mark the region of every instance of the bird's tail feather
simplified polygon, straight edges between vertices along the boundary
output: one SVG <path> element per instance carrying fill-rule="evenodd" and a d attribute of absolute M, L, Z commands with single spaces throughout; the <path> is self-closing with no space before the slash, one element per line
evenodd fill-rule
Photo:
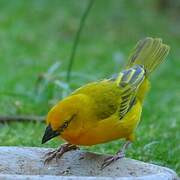
<path fill-rule="evenodd" d="M 129 68 L 136 64 L 141 65 L 145 68 L 146 72 L 146 75 L 148 75 L 160 64 L 161 64 L 164 59 L 165 59 L 169 52 L 169 48 L 170 49 L 168 45 L 162 43 L 162 40 L 158 38 L 150 38 L 148 37 L 144 39 L 139 41 L 133 50 L 130 56 L 129 55 L 128 63 L 126 67 L 127 68 Z"/>

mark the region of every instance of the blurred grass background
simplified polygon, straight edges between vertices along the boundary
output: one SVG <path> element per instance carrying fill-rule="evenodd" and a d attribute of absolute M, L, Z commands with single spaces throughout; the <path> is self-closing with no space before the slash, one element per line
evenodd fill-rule
<path fill-rule="evenodd" d="M 21 0 L 11 1 L 0 0 L 0 115 L 46 115 L 50 107 L 70 91 L 88 82 L 107 77 L 120 71 L 125 63 L 131 49 L 139 39 L 147 36 L 160 37 L 171 46 L 171 51 L 166 61 L 151 77 L 152 87 L 145 103 L 141 122 L 136 132 L 137 139 L 128 151 L 128 157 L 130 157 L 149 162 L 170 167 L 180 173 L 180 125 L 179 121 L 180 117 L 180 110 L 179 106 L 180 98 L 180 85 L 179 81 L 180 77 L 180 50 L 180 5 L 178 0 L 169 1 L 165 0 L 149 0 L 145 1 L 141 0 L 133 1 L 127 0 L 95 1 L 88 17 L 79 42 L 71 79 L 70 87 L 66 84 L 65 79 L 69 58 L 75 34 L 78 28 L 80 19 L 88 1 L 77 0 L 61 1 L 39 0 L 25 1 Z M 41 139 L 45 127 L 44 123 L 20 122 L 12 123 L 0 123 L 0 146 L 31 146 L 56 147 L 60 144 L 59 140 L 55 139 L 45 145 L 41 145 Z M 105 153 L 115 153 L 120 146 L 121 141 L 117 141 L 106 144 L 99 145 L 88 148 L 90 150 Z M 37 87 L 38 80 L 40 82 Z"/>

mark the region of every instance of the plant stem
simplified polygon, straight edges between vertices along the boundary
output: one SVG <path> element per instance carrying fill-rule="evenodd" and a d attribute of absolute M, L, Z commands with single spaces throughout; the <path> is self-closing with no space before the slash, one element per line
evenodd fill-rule
<path fill-rule="evenodd" d="M 70 53 L 69 63 L 67 71 L 67 74 L 66 81 L 69 82 L 71 78 L 71 73 L 74 60 L 77 47 L 81 33 L 85 23 L 85 21 L 90 10 L 93 4 L 94 0 L 89 0 L 89 2 L 84 12 L 80 21 L 80 22 L 77 32 L 75 36 L 74 42 L 72 48 L 71 55 Z"/>

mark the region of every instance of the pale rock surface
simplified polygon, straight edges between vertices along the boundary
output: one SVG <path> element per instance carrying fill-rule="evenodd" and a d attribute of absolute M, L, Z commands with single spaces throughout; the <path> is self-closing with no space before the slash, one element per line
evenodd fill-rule
<path fill-rule="evenodd" d="M 53 149 L 38 148 L 14 147 L 0 147 L 0 180 L 30 180 L 28 179 L 36 180 L 47 180 L 51 179 L 56 180 L 85 180 L 83 179 L 92 180 L 155 180 L 177 180 L 178 178 L 175 172 L 171 169 L 131 159 L 125 158 L 118 161 L 114 163 L 102 170 L 100 168 L 103 161 L 107 156 L 102 155 L 88 152 L 85 152 L 80 150 L 68 152 L 60 159 L 56 163 L 56 160 L 52 160 L 48 165 L 44 165 L 44 155 Z"/>

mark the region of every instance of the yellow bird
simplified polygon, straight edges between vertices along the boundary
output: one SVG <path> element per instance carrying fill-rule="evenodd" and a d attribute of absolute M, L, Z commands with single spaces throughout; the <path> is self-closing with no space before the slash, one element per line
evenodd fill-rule
<path fill-rule="evenodd" d="M 41 142 L 44 143 L 57 136 L 59 136 L 68 142 L 56 150 L 47 154 L 48 155 L 47 162 L 54 158 L 59 158 L 66 152 L 78 148 L 77 145 L 91 146 L 97 144 L 104 143 L 118 139 L 123 138 L 127 140 L 120 151 L 118 151 L 115 155 L 105 159 L 102 168 L 125 156 L 125 150 L 134 139 L 134 132 L 140 120 L 144 98 L 150 88 L 149 76 L 154 70 L 165 58 L 168 54 L 169 50 L 169 46 L 163 44 L 161 39 L 157 38 L 151 38 L 147 37 L 137 43 L 130 56 L 127 64 L 123 71 L 121 71 L 117 77 L 100 81 L 90 83 L 83 86 L 76 90 L 70 95 L 55 105 L 49 112 L 47 118 L 47 127 Z"/>

